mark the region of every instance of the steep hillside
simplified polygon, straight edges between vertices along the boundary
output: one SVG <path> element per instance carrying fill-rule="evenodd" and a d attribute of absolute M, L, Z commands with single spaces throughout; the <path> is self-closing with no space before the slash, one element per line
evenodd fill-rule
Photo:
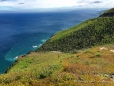
<path fill-rule="evenodd" d="M 29 53 L 29 54 L 22 56 L 19 57 L 14 63 L 6 72 L 5 74 L 1 74 L 0 77 L 0 86 L 114 86 L 114 17 L 108 17 L 102 16 L 104 17 L 100 17 L 93 19 L 88 20 L 80 24 L 69 29 L 65 30 L 59 32 L 54 35 L 41 46 L 36 52 L 34 51 Z M 67 53 L 63 53 L 65 52 L 69 52 Z M 74 52 L 73 53 L 69 53 L 70 52 Z"/>
<path fill-rule="evenodd" d="M 114 17 L 114 8 L 111 9 L 106 11 L 102 14 L 101 13 L 100 17 Z"/>
<path fill-rule="evenodd" d="M 114 43 L 114 17 L 99 17 L 97 18 L 88 20 L 78 25 L 66 30 L 58 32 L 58 33 L 53 36 L 48 40 L 47 39 L 46 43 L 41 46 L 37 51 L 53 51 L 70 52 L 75 52 L 80 49 L 87 48 L 92 46 L 101 45 L 105 44 Z"/>

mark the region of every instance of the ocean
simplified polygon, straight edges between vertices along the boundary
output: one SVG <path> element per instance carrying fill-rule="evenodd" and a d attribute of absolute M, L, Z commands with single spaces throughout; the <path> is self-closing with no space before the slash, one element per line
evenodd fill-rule
<path fill-rule="evenodd" d="M 102 11 L 102 9 L 86 9 L 82 10 L 77 10 L 61 12 L 51 12 L 33 13 L 0 13 L 0 73 L 4 73 L 8 67 L 12 65 L 13 62 L 17 59 L 19 55 L 27 54 L 28 52 L 36 50 L 39 47 L 54 34 L 59 31 L 62 30 L 69 28 L 82 22 L 88 19 L 97 17 Z"/>

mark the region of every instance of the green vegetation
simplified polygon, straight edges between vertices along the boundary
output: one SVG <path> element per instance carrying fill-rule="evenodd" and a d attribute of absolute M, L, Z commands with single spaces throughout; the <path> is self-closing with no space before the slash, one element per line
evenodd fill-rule
<path fill-rule="evenodd" d="M 114 22 L 114 17 L 106 16 L 107 17 L 104 16 L 89 20 L 88 20 L 82 23 L 67 30 L 61 31 L 59 32 L 53 36 L 35 52 L 34 51 L 29 53 L 29 54 L 24 56 L 20 56 L 10 68 L 8 68 L 7 73 L 3 74 L 0 75 L 0 86 L 114 86 Z M 108 12 L 112 12 L 112 8 L 111 10 L 105 12 L 104 14 Z"/>
<path fill-rule="evenodd" d="M 100 17 L 114 17 L 114 8 L 111 9 L 106 11 L 102 14 L 101 13 Z"/>
<path fill-rule="evenodd" d="M 42 46 L 36 51 L 53 51 L 70 52 L 76 52 L 77 50 L 87 48 L 93 46 L 107 44 L 114 43 L 114 17 L 100 17 L 86 21 L 81 24 L 80 24 L 77 26 L 73 27 L 70 29 L 59 32 L 53 36 L 47 41 L 46 42 L 46 43 L 42 45 L 44 46 Z"/>
<path fill-rule="evenodd" d="M 114 52 L 109 51 L 114 49 L 114 45 L 104 45 L 105 49 L 100 49 L 103 47 L 95 47 L 87 49 L 82 51 L 78 51 L 78 52 L 73 54 L 57 52 L 53 51 L 54 52 L 48 52 L 42 53 L 32 52 L 26 56 L 24 57 L 20 57 L 15 63 L 10 70 L 6 74 L 0 75 L 0 86 L 112 86 L 114 85 L 113 78 L 111 78 L 111 76 L 114 72 Z"/>
<path fill-rule="evenodd" d="M 47 39 L 46 43 L 41 46 L 37 51 L 43 52 L 48 51 L 56 51 L 67 52 L 71 52 L 73 53 L 77 51 L 78 50 L 88 48 L 94 46 L 102 45 L 107 44 L 114 43 L 114 16 L 113 18 L 114 14 L 114 8 L 111 9 L 106 11 L 101 15 L 100 16 L 100 17 L 93 19 L 92 19 L 85 21 L 82 23 L 69 29 L 61 31 L 57 33 L 48 40 Z"/>

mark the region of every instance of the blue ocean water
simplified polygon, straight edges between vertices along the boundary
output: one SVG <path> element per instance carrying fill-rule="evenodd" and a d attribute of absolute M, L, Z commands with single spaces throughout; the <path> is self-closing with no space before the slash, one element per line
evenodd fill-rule
<path fill-rule="evenodd" d="M 91 10 L 87 9 L 88 10 L 78 10 L 63 12 L 54 12 L 36 13 L 1 13 L 0 16 L 0 73 L 4 73 L 7 68 L 8 67 L 12 64 L 19 55 L 22 55 L 27 53 L 33 50 L 35 50 L 48 39 L 55 33 L 61 30 L 63 30 L 73 26 L 80 23 L 85 20 L 96 17 L 101 13 L 100 8 L 99 10 L 95 9 Z"/>

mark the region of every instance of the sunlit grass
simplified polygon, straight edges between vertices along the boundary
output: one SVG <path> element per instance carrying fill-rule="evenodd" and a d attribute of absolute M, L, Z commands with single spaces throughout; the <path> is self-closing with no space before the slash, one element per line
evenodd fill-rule
<path fill-rule="evenodd" d="M 114 46 L 112 45 L 105 45 L 107 46 L 102 46 L 106 48 L 107 49 L 101 50 L 100 48 L 102 47 L 95 47 L 83 50 L 78 52 L 79 53 L 72 54 L 57 52 L 53 51 L 53 52 L 40 53 L 32 52 L 26 56 L 24 57 L 20 57 L 15 63 L 13 67 L 9 70 L 7 74 L 0 75 L 0 86 L 42 86 L 113 86 L 114 84 L 113 80 L 110 75 L 114 73 L 114 53 L 109 51 L 113 49 L 114 49 Z"/>

